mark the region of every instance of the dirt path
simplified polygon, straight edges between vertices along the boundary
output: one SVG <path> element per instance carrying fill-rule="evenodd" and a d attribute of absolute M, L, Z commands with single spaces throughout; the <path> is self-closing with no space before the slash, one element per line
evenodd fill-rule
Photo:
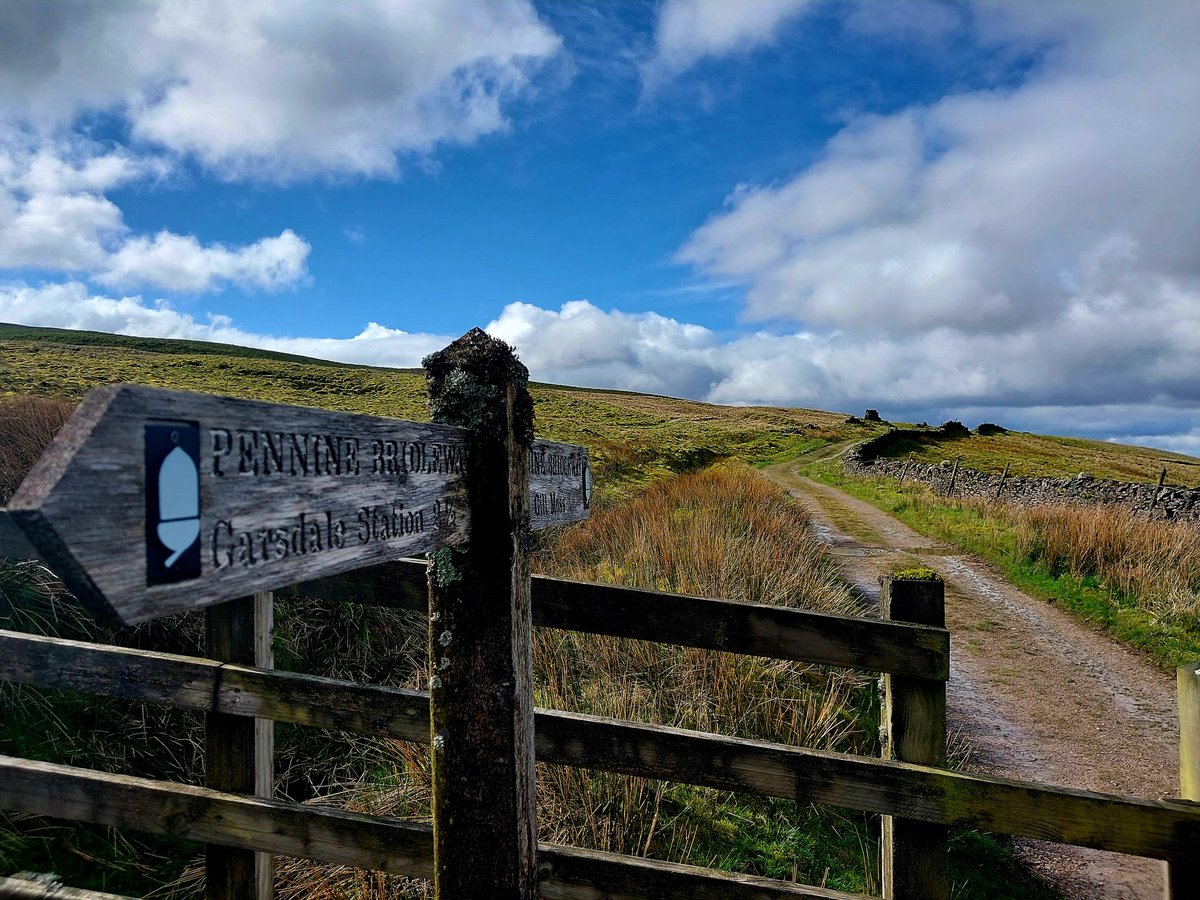
<path fill-rule="evenodd" d="M 810 508 L 816 530 L 838 559 L 847 581 L 878 603 L 878 576 L 918 563 L 938 571 L 946 580 L 947 622 L 952 634 L 951 677 L 947 689 L 950 734 L 963 737 L 969 751 L 966 768 L 1025 780 L 1149 798 L 1178 795 L 1178 728 L 1174 703 L 1174 679 L 1106 637 L 1080 625 L 1052 605 L 1022 593 L 979 560 L 922 537 L 891 516 L 840 491 L 796 475 L 796 462 L 767 469 L 766 474 L 787 488 Z M 1163 892 L 1160 862 L 1030 841 L 1020 841 L 1016 850 L 1035 872 L 1069 898 L 1160 898 Z"/>

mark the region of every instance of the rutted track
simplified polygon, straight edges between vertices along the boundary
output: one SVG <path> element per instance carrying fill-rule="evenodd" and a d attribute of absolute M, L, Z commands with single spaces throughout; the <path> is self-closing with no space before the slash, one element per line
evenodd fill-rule
<path fill-rule="evenodd" d="M 810 510 L 818 536 L 829 545 L 849 583 L 877 603 L 879 575 L 917 563 L 938 571 L 947 582 L 947 622 L 952 634 L 951 678 L 948 687 L 949 728 L 970 748 L 965 768 L 1032 781 L 1151 798 L 1177 795 L 1178 729 L 1174 705 L 1174 679 L 1103 635 L 1086 628 L 1055 607 L 1019 591 L 981 561 L 923 537 L 889 515 L 842 492 L 797 475 L 797 463 L 771 467 L 765 473 L 803 501 Z M 1160 862 L 1021 840 L 1017 851 L 1034 872 L 1070 898 L 1160 898 L 1163 894 Z"/>

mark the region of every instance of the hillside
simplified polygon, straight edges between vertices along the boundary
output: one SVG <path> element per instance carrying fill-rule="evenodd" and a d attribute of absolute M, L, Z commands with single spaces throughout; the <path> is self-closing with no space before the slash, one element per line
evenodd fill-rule
<path fill-rule="evenodd" d="M 428 418 L 424 379 L 420 370 L 357 366 L 232 345 L 136 337 L 0 324 L 0 395 L 36 395 L 77 401 L 92 387 L 114 382 L 129 382 L 419 420 Z M 757 466 L 789 459 L 833 443 L 882 435 L 887 425 L 847 422 L 847 414 L 805 409 L 723 406 L 629 392 L 533 384 L 538 436 L 588 445 L 602 489 L 611 495 L 622 495 L 671 472 L 688 471 L 720 457 L 735 456 Z M 961 457 L 964 467 L 998 472 L 1009 462 L 1013 475 L 1074 475 L 1080 472 L 1128 481 L 1155 481 L 1165 465 L 1170 483 L 1200 484 L 1200 460 L 1183 455 L 1082 439 L 1005 431 L 988 435 L 962 435 L 948 439 L 920 437 L 892 442 L 886 453 L 932 462 Z"/>
<path fill-rule="evenodd" d="M 421 421 L 429 418 L 424 378 L 419 370 L 354 366 L 235 346 L 6 325 L 0 325 L 0 395 L 35 395 L 77 401 L 93 387 L 117 381 L 388 416 Z M 879 434 L 878 427 L 845 424 L 846 415 L 816 410 L 721 406 L 619 391 L 606 391 L 535 384 L 530 387 L 535 402 L 537 434 L 542 437 L 584 444 L 591 450 L 600 486 L 622 493 L 669 473 L 690 470 L 722 456 L 734 456 L 759 464 L 790 458 L 833 442 Z"/>
<path fill-rule="evenodd" d="M 1200 460 L 1186 455 L 1148 448 L 1082 439 L 985 428 L 984 433 L 959 431 L 955 429 L 900 430 L 875 443 L 873 455 L 898 458 L 911 456 L 915 461 L 932 464 L 961 457 L 963 466 L 983 472 L 1001 472 L 1008 464 L 1012 476 L 1070 476 L 1085 472 L 1095 477 L 1130 482 L 1156 482 L 1163 468 L 1167 469 L 1167 484 L 1200 485 Z"/>

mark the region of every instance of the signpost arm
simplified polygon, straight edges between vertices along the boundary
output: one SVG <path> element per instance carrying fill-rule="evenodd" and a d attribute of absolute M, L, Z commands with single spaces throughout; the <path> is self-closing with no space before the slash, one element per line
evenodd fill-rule
<path fill-rule="evenodd" d="M 528 373 L 507 345 L 476 329 L 425 360 L 433 421 L 469 429 L 467 479 L 470 544 L 436 551 L 429 574 L 430 613 L 429 630 L 435 872 L 435 897 L 439 900 L 472 900 L 481 896 L 530 900 L 537 896 L 536 854 L 537 838 L 532 705 L 529 488 L 529 448 L 532 441 L 532 402 L 526 388 Z"/>
<path fill-rule="evenodd" d="M 205 725 L 205 786 L 220 790 L 267 797 L 273 795 L 273 723 L 269 720 L 249 718 L 222 713 L 208 713 Z M 206 613 L 206 650 L 211 659 L 268 668 L 272 667 L 271 638 L 273 627 L 273 595 L 268 591 L 207 608 Z M 273 859 L 272 854 L 207 844 L 205 867 L 206 900 L 269 900 L 273 895 Z"/>

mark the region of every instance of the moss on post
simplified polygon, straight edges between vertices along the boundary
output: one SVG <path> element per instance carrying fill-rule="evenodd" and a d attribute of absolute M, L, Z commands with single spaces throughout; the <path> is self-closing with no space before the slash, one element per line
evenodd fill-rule
<path fill-rule="evenodd" d="M 528 373 L 507 345 L 476 329 L 425 360 L 433 421 L 468 429 L 467 484 L 470 545 L 434 552 L 428 580 L 430 603 L 429 640 L 435 865 L 435 896 L 441 900 L 466 900 L 484 896 L 530 900 L 537 896 L 536 827 L 532 693 L 528 485 L 528 455 L 533 433 L 533 406 L 527 390 Z"/>

